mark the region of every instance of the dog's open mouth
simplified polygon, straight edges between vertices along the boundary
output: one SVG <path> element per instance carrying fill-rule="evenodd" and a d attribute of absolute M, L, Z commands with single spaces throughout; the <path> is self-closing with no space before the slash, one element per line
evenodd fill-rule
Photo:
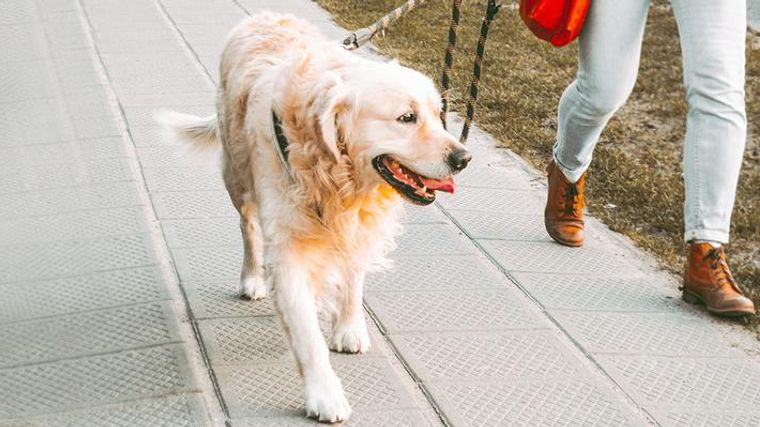
<path fill-rule="evenodd" d="M 435 191 L 441 191 L 453 193 L 455 189 L 455 184 L 452 176 L 442 179 L 438 179 L 430 178 L 417 174 L 388 155 L 381 155 L 374 158 L 372 162 L 374 167 L 382 178 L 387 182 L 400 194 L 413 203 L 421 205 L 427 205 L 431 203 L 435 200 Z"/>

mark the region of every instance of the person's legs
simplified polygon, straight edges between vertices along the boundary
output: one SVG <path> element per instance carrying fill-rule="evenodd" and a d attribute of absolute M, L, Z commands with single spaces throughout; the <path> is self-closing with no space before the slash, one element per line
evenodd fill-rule
<path fill-rule="evenodd" d="M 583 245 L 585 224 L 583 220 L 585 172 L 591 161 L 593 150 L 602 131 L 613 114 L 627 99 L 634 86 L 638 70 L 642 38 L 650 0 L 595 0 L 591 3 L 579 42 L 579 64 L 577 78 L 564 92 L 559 104 L 557 139 L 553 151 L 553 159 L 548 168 L 549 182 L 546 208 L 544 214 L 547 233 L 560 244 L 575 247 Z"/>
<path fill-rule="evenodd" d="M 746 5 L 744 0 L 672 0 L 680 35 L 684 67 L 684 80 L 689 109 L 684 153 L 685 199 L 685 241 L 691 242 L 684 274 L 683 298 L 690 302 L 703 304 L 713 313 L 723 315 L 747 315 L 756 312 L 752 301 L 745 297 L 731 275 L 723 249 L 713 243 L 728 243 L 731 216 L 746 137 L 746 120 L 744 96 L 746 18 Z"/>
<path fill-rule="evenodd" d="M 595 0 L 591 2 L 579 41 L 579 64 L 577 78 L 563 93 L 559 106 L 557 139 L 554 149 L 554 160 L 571 183 L 577 181 L 590 164 L 594 148 L 602 131 L 615 111 L 623 105 L 634 87 L 638 70 L 642 39 L 650 0 Z"/>
<path fill-rule="evenodd" d="M 746 20 L 746 5 L 744 0 L 672 0 L 680 35 L 684 67 L 684 80 L 689 108 L 684 157 L 685 194 L 685 240 L 710 240 L 727 243 L 729 239 L 729 229 L 736 188 L 746 137 L 746 122 L 744 92 Z"/>

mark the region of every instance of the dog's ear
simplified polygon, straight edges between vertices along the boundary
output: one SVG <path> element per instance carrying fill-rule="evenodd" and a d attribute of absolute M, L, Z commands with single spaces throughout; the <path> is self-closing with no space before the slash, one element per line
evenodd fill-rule
<path fill-rule="evenodd" d="M 337 85 L 328 90 L 328 100 L 319 118 L 319 124 L 322 140 L 326 147 L 333 155 L 335 159 L 339 158 L 342 152 L 346 150 L 346 144 L 350 137 L 350 110 L 351 104 L 348 94 Z"/>

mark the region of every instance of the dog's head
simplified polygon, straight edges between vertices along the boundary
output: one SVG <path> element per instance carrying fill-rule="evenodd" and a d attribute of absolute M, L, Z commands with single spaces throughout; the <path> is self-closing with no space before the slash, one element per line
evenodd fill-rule
<path fill-rule="evenodd" d="M 454 192 L 455 187 L 453 176 L 467 166 L 472 156 L 458 140 L 444 129 L 440 119 L 441 98 L 432 81 L 424 75 L 393 62 L 354 69 L 330 90 L 328 105 L 320 119 L 323 140 L 337 157 L 344 146 L 351 159 L 360 185 L 376 185 L 385 182 L 410 202 L 427 206 L 435 200 L 435 191 Z"/>

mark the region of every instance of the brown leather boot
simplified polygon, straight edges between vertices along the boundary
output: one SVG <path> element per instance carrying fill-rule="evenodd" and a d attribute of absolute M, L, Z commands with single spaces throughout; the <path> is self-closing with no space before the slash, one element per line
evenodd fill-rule
<path fill-rule="evenodd" d="M 586 174 L 585 172 L 576 183 L 570 183 L 552 159 L 547 169 L 548 175 L 548 194 L 545 212 L 545 226 L 548 233 L 554 240 L 563 245 L 573 247 L 578 247 L 582 245 L 584 240 L 584 227 L 583 212 L 585 199 L 584 194 Z"/>
<path fill-rule="evenodd" d="M 694 304 L 700 303 L 706 306 L 708 311 L 717 315 L 726 316 L 740 316 L 751 315 L 755 313 L 754 303 L 748 298 L 744 296 L 733 278 L 726 261 L 726 256 L 722 246 L 714 249 L 710 243 L 691 243 L 684 274 L 683 299 L 688 302 Z"/>

